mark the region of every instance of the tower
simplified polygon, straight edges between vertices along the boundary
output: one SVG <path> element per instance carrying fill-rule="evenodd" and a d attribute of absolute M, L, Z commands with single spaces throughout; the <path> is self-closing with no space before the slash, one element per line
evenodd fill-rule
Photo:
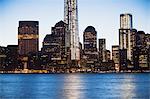
<path fill-rule="evenodd" d="M 120 27 L 119 31 L 120 35 L 119 33 L 120 40 L 119 38 L 120 45 L 119 43 L 120 46 L 120 49 L 130 49 L 130 36 L 132 28 L 132 15 L 130 14 L 121 14 L 120 17 Z"/>
<path fill-rule="evenodd" d="M 68 29 L 69 33 L 66 35 L 68 39 L 67 42 L 71 42 L 68 44 L 66 42 L 66 46 L 70 48 L 70 50 L 71 60 L 75 61 L 79 61 L 80 59 L 80 55 L 79 44 L 79 40 L 78 25 L 78 13 L 77 0 L 64 0 L 64 21 L 67 25 L 68 23 Z"/>
<path fill-rule="evenodd" d="M 120 17 L 120 28 L 123 29 L 132 29 L 133 25 L 132 24 L 132 15 L 127 13 L 125 14 L 121 14 Z"/>
<path fill-rule="evenodd" d="M 133 64 L 133 50 L 136 45 L 136 34 L 137 30 L 135 29 L 133 29 L 133 21 L 132 21 L 133 19 L 131 14 L 125 13 L 126 14 L 121 14 L 120 17 L 120 22 L 119 37 L 119 41 L 120 57 L 120 65 L 121 69 L 132 69 L 134 67 Z"/>
<path fill-rule="evenodd" d="M 103 62 L 107 61 L 106 60 L 106 39 L 102 38 L 103 39 L 99 39 L 99 60 Z"/>
<path fill-rule="evenodd" d="M 21 55 L 28 55 L 29 52 L 38 52 L 38 49 L 39 45 L 38 47 L 39 35 L 39 29 L 38 31 L 39 27 L 39 22 L 37 21 L 19 21 L 18 33 L 18 37 L 19 53 Z"/>
<path fill-rule="evenodd" d="M 87 66 L 91 66 L 94 65 L 94 64 L 97 60 L 98 59 L 97 44 L 97 33 L 96 29 L 92 26 L 88 26 L 84 31 L 83 36 L 84 51 L 84 56 L 87 61 Z"/>
<path fill-rule="evenodd" d="M 133 53 L 133 49 L 135 46 L 135 39 L 136 29 L 133 29 L 132 15 L 130 14 L 121 14 L 120 17 L 120 22 L 119 37 L 119 43 L 120 49 L 127 49 L 127 59 L 131 61 L 133 60 L 132 57 Z"/>
<path fill-rule="evenodd" d="M 38 52 L 39 36 L 39 22 L 37 21 L 19 21 L 18 34 L 18 41 L 19 51 L 19 55 L 21 55 L 21 60 L 24 65 L 24 72 L 27 72 L 28 61 L 28 57 L 26 57 L 30 54 L 28 53 Z"/>

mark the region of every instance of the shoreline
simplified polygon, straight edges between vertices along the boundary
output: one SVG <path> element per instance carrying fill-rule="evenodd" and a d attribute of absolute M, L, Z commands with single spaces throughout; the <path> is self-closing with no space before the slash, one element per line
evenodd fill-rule
<path fill-rule="evenodd" d="M 6 72 L 2 71 L 4 72 L 0 71 L 0 74 L 107 74 L 114 73 L 118 74 L 129 73 L 150 73 L 150 71 L 141 71 L 143 72 L 139 71 L 131 71 L 133 72 L 129 71 L 123 71 L 125 72 L 121 71 L 123 72 L 110 71 L 106 71 L 94 72 L 24 72 L 20 71 L 18 72 L 10 71 L 12 72 L 8 72 L 4 71 Z"/>

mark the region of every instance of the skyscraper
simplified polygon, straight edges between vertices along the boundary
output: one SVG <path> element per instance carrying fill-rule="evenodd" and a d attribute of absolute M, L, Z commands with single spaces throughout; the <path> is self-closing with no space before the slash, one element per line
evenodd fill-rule
<path fill-rule="evenodd" d="M 62 21 L 58 21 L 60 22 L 56 23 L 54 27 L 52 27 L 52 33 L 47 35 L 46 36 L 44 39 L 43 43 L 42 52 L 43 53 L 47 54 L 49 55 L 51 59 L 49 60 L 56 61 L 66 61 L 66 53 L 67 55 L 66 50 L 65 44 L 66 46 L 66 40 L 65 36 L 67 33 L 66 29 L 67 25 Z"/>
<path fill-rule="evenodd" d="M 105 62 L 106 60 L 106 39 L 99 39 L 99 59 L 101 62 Z"/>
<path fill-rule="evenodd" d="M 127 13 L 125 14 L 121 14 L 120 17 L 120 29 L 132 29 L 133 26 L 132 21 L 132 15 Z"/>
<path fill-rule="evenodd" d="M 70 43 L 68 43 L 70 44 L 65 46 L 68 46 L 70 47 L 71 55 L 71 60 L 75 60 L 76 61 L 80 60 L 80 53 L 79 44 L 79 40 L 78 25 L 78 11 L 77 0 L 64 0 L 64 22 L 69 25 L 68 26 L 69 34 L 68 32 L 69 37 L 69 39 L 68 37 Z"/>
<path fill-rule="evenodd" d="M 96 62 L 98 57 L 96 56 L 98 56 L 97 49 L 97 32 L 93 26 L 88 26 L 85 30 L 83 36 L 84 51 L 84 56 L 86 57 L 87 61 L 87 62 L 89 65 L 94 64 L 95 60 Z"/>
<path fill-rule="evenodd" d="M 145 34 L 145 32 L 143 31 L 138 31 L 136 37 L 136 49 L 134 51 L 134 61 L 135 59 L 134 63 L 136 67 L 137 70 L 140 66 L 140 69 L 144 69 L 142 70 L 146 69 L 150 69 L 150 65 L 149 61 L 150 63 L 149 59 L 150 55 L 149 57 L 150 53 L 150 34 Z"/>
<path fill-rule="evenodd" d="M 120 17 L 120 22 L 119 37 L 119 46 L 121 50 L 127 49 L 127 59 L 131 61 L 132 63 L 133 59 L 133 49 L 135 46 L 136 39 L 135 41 L 136 35 L 136 31 L 137 33 L 136 29 L 133 29 L 132 16 L 131 14 L 121 14 Z"/>
<path fill-rule="evenodd" d="M 120 22 L 119 37 L 119 44 L 120 42 L 119 46 L 120 44 L 120 49 L 129 49 L 127 48 L 131 46 L 129 46 L 130 40 L 130 35 L 132 28 L 132 15 L 130 14 L 121 14 L 120 17 Z"/>
<path fill-rule="evenodd" d="M 30 52 L 38 52 L 38 46 L 39 48 L 38 42 L 39 44 L 39 22 L 37 21 L 19 21 L 18 33 L 18 37 L 19 53 L 21 55 L 26 55 Z"/>

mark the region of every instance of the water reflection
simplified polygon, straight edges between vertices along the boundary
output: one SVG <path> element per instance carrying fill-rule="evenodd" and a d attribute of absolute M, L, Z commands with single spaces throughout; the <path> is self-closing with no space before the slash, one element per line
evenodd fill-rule
<path fill-rule="evenodd" d="M 132 99 L 130 98 L 136 97 L 135 90 L 136 87 L 135 83 L 132 83 L 135 81 L 134 76 L 128 75 L 124 75 L 124 80 L 123 78 L 121 82 L 123 83 L 120 85 L 121 92 L 120 90 L 121 93 L 119 94 L 121 95 L 123 99 Z"/>
<path fill-rule="evenodd" d="M 149 83 L 150 85 L 150 75 L 148 74 L 54 74 L 40 75 L 42 74 L 36 75 L 23 75 L 25 74 L 19 75 L 15 75 L 11 75 L 5 74 L 7 75 L 0 75 L 0 99 L 111 99 L 133 99 L 131 98 L 138 99 L 150 99 L 150 88 Z"/>
<path fill-rule="evenodd" d="M 85 87 L 83 83 L 83 78 L 82 80 L 81 75 L 75 74 L 77 75 L 74 75 L 70 74 L 72 75 L 67 75 L 64 79 L 64 83 L 63 88 L 64 86 L 63 90 L 64 88 L 63 97 L 65 99 L 85 99 L 84 96 L 84 92 L 83 94 L 82 89 L 84 89 L 84 87 Z"/>

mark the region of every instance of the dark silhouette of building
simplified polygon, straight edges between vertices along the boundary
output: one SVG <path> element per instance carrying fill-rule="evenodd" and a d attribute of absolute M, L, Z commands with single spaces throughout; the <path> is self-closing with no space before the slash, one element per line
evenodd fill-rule
<path fill-rule="evenodd" d="M 31 70 L 40 70 L 45 69 L 45 66 L 46 68 L 48 61 L 49 63 L 48 56 L 48 55 L 43 54 L 40 52 L 30 52 L 28 55 L 28 67 L 27 68 Z"/>
<path fill-rule="evenodd" d="M 145 44 L 144 40 L 145 36 L 145 32 L 143 31 L 138 31 L 136 37 L 136 47 L 140 47 L 143 48 L 144 46 L 144 42 Z"/>
<path fill-rule="evenodd" d="M 150 63 L 149 59 L 150 51 L 149 53 L 150 45 L 150 35 L 149 34 L 145 34 L 145 32 L 143 31 L 138 31 L 136 37 L 136 47 L 134 49 L 134 63 L 135 69 L 142 70 L 150 70 L 150 66 L 149 61 Z"/>
<path fill-rule="evenodd" d="M 5 68 L 5 69 L 10 70 L 14 70 L 18 68 L 19 70 L 18 65 L 19 67 L 18 58 L 18 45 L 8 45 L 7 48 L 7 55 L 6 53 L 7 57 L 7 58 L 5 62 L 6 63 Z"/>
<path fill-rule="evenodd" d="M 122 71 L 128 70 L 127 63 L 127 49 L 119 49 L 119 62 L 120 70 L 124 70 Z"/>
<path fill-rule="evenodd" d="M 39 42 L 39 22 L 37 21 L 19 21 L 18 34 L 18 38 L 19 54 L 22 55 L 26 55 L 30 52 L 38 52 Z"/>
<path fill-rule="evenodd" d="M 83 49 L 82 44 L 83 43 L 79 42 L 80 48 L 80 61 L 83 57 Z"/>
<path fill-rule="evenodd" d="M 1 70 L 10 71 L 14 71 L 19 69 L 23 69 L 23 66 L 20 59 L 19 58 L 18 49 L 18 45 L 9 45 L 6 47 L 1 47 L 0 50 L 0 68 Z"/>
<path fill-rule="evenodd" d="M 0 70 L 4 70 L 5 67 L 4 66 L 7 55 L 6 54 L 6 47 L 4 47 L 0 46 Z"/>

